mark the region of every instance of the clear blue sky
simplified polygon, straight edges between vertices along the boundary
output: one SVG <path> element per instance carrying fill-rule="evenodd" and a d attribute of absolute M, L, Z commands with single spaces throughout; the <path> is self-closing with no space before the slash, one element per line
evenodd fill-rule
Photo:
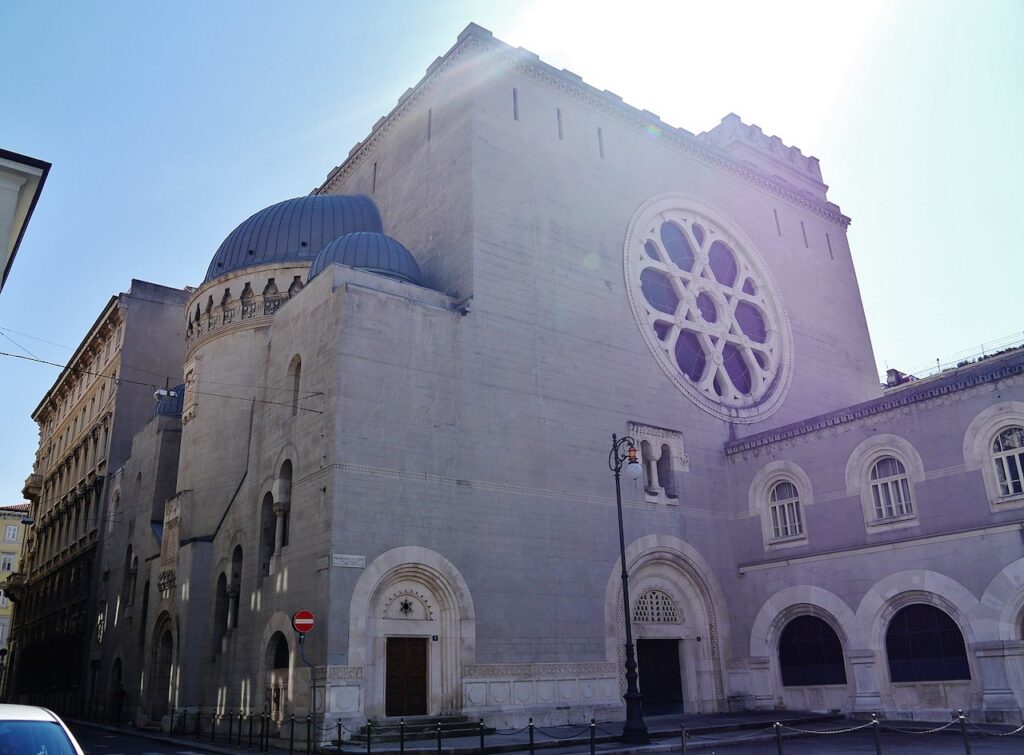
<path fill-rule="evenodd" d="M 1014 233 L 1024 170 L 1024 4 L 1020 2 L 729 3 L 471 2 L 288 2 L 60 3 L 9 0 L 0 5 L 0 51 L 4 73 L 0 103 L 0 147 L 52 161 L 54 165 L 0 301 L 0 351 L 23 353 L 8 337 L 41 358 L 64 362 L 112 293 L 126 290 L 132 277 L 175 286 L 198 285 L 219 242 L 247 215 L 281 199 L 308 193 L 472 21 L 644 109 L 696 133 L 711 128 L 729 111 L 819 158 L 832 199 L 854 220 L 849 233 L 878 364 L 914 370 L 1013 333 L 1024 338 L 1024 256 Z M 0 357 L 0 503 L 17 503 L 38 436 L 29 415 L 59 371 Z"/>

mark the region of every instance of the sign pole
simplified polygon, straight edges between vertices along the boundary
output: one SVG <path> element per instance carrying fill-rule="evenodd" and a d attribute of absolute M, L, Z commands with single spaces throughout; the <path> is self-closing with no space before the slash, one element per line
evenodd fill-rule
<path fill-rule="evenodd" d="M 316 704 L 315 706 L 316 672 L 315 667 L 309 662 L 305 655 L 304 645 L 305 635 L 315 627 L 315 616 L 310 610 L 299 610 L 292 615 L 292 626 L 298 636 L 298 642 L 300 658 L 309 669 L 310 679 L 310 706 L 309 713 L 311 718 L 315 718 Z"/>

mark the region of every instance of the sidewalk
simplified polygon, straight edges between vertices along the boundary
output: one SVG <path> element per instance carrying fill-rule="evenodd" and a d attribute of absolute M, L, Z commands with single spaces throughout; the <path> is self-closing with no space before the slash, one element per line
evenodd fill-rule
<path fill-rule="evenodd" d="M 839 714 L 816 714 L 801 712 L 751 712 L 730 714 L 648 716 L 646 721 L 652 742 L 647 745 L 624 745 L 621 741 L 622 721 L 597 723 L 594 728 L 595 751 L 608 755 L 631 755 L 641 753 L 679 752 L 681 748 L 681 727 L 685 725 L 689 750 L 696 751 L 739 741 L 769 741 L 775 739 L 771 725 L 777 721 L 792 726 L 836 729 L 846 718 Z M 401 751 L 408 755 L 467 755 L 480 752 L 480 736 L 444 737 L 439 750 L 434 738 L 407 739 L 403 750 L 398 742 L 351 743 L 346 741 L 339 750 L 336 744 L 324 745 L 323 753 L 397 753 Z M 247 750 L 247 738 L 243 737 L 241 745 L 228 744 L 224 739 L 211 743 L 208 737 L 173 736 L 126 727 L 119 727 L 77 719 L 67 719 L 68 723 L 171 744 L 186 750 L 236 755 Z M 565 755 L 590 752 L 591 726 L 534 727 L 533 748 L 548 755 Z M 490 753 L 530 753 L 530 733 L 528 728 L 489 734 L 485 737 L 485 752 Z M 288 741 L 271 739 L 270 750 L 278 755 L 288 752 Z M 294 755 L 306 755 L 305 741 L 296 741 Z M 787 739 L 801 734 L 786 733 Z M 259 742 L 254 742 L 254 751 L 259 749 Z"/>

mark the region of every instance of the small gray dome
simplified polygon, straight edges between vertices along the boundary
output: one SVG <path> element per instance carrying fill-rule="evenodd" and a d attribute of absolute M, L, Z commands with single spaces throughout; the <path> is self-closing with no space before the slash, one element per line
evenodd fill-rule
<path fill-rule="evenodd" d="M 204 283 L 231 271 L 263 264 L 278 262 L 299 262 L 312 260 L 327 242 L 345 234 L 361 231 L 382 232 L 381 214 L 368 196 L 312 195 L 286 200 L 259 211 L 240 224 L 222 243 L 211 262 Z"/>
<path fill-rule="evenodd" d="M 356 232 L 338 237 L 326 245 L 315 258 L 310 268 L 307 280 L 311 280 L 328 266 L 337 263 L 379 274 L 418 285 L 422 285 L 420 269 L 414 257 L 401 243 L 383 233 L 375 232 Z"/>

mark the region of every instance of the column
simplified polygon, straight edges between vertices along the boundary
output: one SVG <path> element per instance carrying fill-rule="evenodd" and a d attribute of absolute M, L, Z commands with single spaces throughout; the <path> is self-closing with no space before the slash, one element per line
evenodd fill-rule
<path fill-rule="evenodd" d="M 879 669 L 874 650 L 852 650 L 847 653 L 853 672 L 855 688 L 854 711 L 859 712 L 882 712 L 882 703 L 878 677 Z"/>

